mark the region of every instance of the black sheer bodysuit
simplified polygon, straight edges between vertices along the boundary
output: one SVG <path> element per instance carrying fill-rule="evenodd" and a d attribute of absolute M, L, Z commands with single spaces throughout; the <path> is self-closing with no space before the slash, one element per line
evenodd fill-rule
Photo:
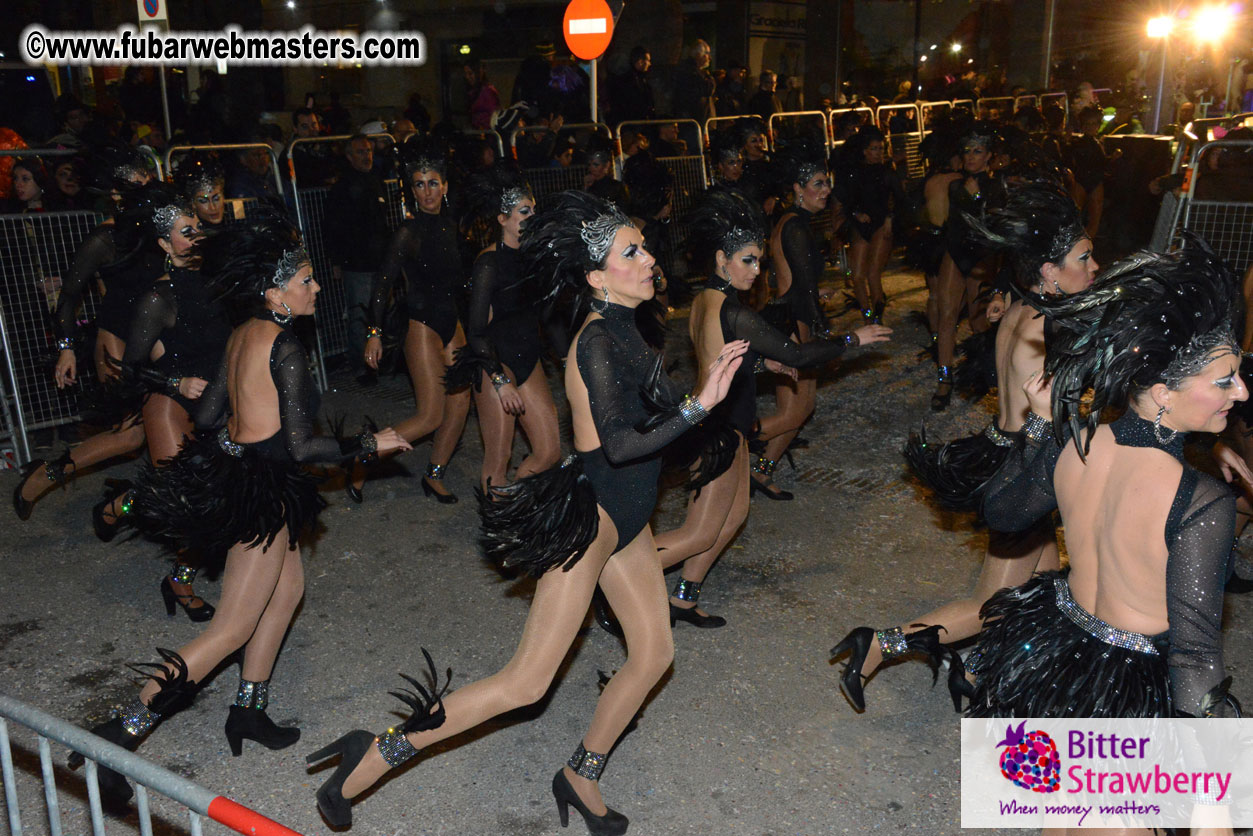
<path fill-rule="evenodd" d="M 593 486 L 597 501 L 613 521 L 619 537 L 615 552 L 631 542 L 647 524 L 656 506 L 662 449 L 691 427 L 676 407 L 659 416 L 652 416 L 640 393 L 654 390 L 654 400 L 666 403 L 679 401 L 678 390 L 660 367 L 661 356 L 647 345 L 635 325 L 635 309 L 609 303 L 601 318 L 588 322 L 577 339 L 575 363 L 588 392 L 590 408 L 601 447 L 588 451 L 577 451 L 587 477 Z M 640 429 L 647 420 L 652 428 Z"/>
<path fill-rule="evenodd" d="M 457 227 L 455 221 L 443 214 L 434 215 L 419 211 L 416 217 L 406 221 L 397 229 L 388 245 L 375 285 L 370 311 L 371 321 L 381 328 L 388 299 L 398 278 L 403 274 L 406 281 L 406 302 L 409 318 L 422 323 L 434 330 L 445 346 L 454 338 L 458 318 L 456 295 L 464 278 L 458 247 Z"/>
<path fill-rule="evenodd" d="M 123 359 L 123 366 L 172 398 L 192 415 L 196 404 L 166 384 L 172 378 L 196 377 L 211 381 L 220 365 L 231 330 L 224 307 L 214 298 L 198 270 L 172 267 L 166 280 L 156 282 L 148 293 L 137 304 Z M 156 341 L 162 342 L 164 353 L 156 360 L 148 360 Z"/>
<path fill-rule="evenodd" d="M 780 222 L 782 226 L 780 237 L 783 254 L 790 269 L 791 277 L 790 287 L 780 298 L 788 303 L 793 322 L 806 324 L 816 336 L 829 331 L 829 324 L 822 309 L 818 286 L 824 267 L 824 258 L 810 227 L 811 213 L 798 207 L 792 207 Z"/>
<path fill-rule="evenodd" d="M 520 274 L 518 267 L 518 251 L 501 243 L 493 250 L 482 253 L 475 262 L 472 273 L 472 289 L 467 317 L 467 345 L 473 353 L 484 361 L 489 374 L 502 372 L 502 364 L 511 369 L 516 385 L 522 385 L 534 370 L 542 352 L 540 336 L 540 318 L 536 303 L 539 293 L 533 282 Z"/>
<path fill-rule="evenodd" d="M 819 366 L 842 355 L 851 341 L 843 338 L 796 343 L 766 322 L 757 312 L 743 305 L 733 287 L 728 282 L 716 282 L 709 285 L 726 296 L 718 313 L 724 342 L 748 339 L 750 346 L 734 375 L 726 398 L 712 412 L 726 421 L 746 439 L 751 433 L 756 419 L 756 385 L 754 370 L 758 357 L 763 356 L 797 368 Z"/>
<path fill-rule="evenodd" d="M 113 238 L 113 224 L 101 224 L 80 245 L 69 270 L 63 279 L 56 315 L 58 337 L 70 339 L 78 343 L 81 337 L 78 313 L 93 278 L 98 275 L 104 284 L 105 293 L 96 311 L 96 325 L 122 339 L 129 334 L 132 314 L 139 298 L 164 271 L 161 253 L 145 251 L 119 263 Z"/>
<path fill-rule="evenodd" d="M 904 190 L 892 166 L 886 163 L 874 164 L 859 163 L 852 167 L 844 177 L 839 197 L 845 216 L 855 233 L 867 243 L 894 213 L 905 210 L 908 204 Z M 856 218 L 858 214 L 868 215 L 869 221 L 863 222 Z"/>
<path fill-rule="evenodd" d="M 1165 538 L 1169 556 L 1166 569 L 1166 606 L 1170 628 L 1165 635 L 1170 694 L 1174 710 L 1200 716 L 1203 697 L 1225 678 L 1220 637 L 1224 586 L 1228 573 L 1235 527 L 1235 498 L 1225 485 L 1191 467 L 1183 457 L 1183 434 L 1165 446 L 1155 439 L 1152 424 L 1129 412 L 1110 425 L 1117 445 L 1133 447 L 1152 447 L 1164 450 L 1181 462 L 1184 470 L 1165 524 Z M 1014 449 L 989 486 L 982 509 L 990 527 L 1005 531 L 1025 530 L 1058 507 L 1052 478 L 1062 449 L 1051 435 L 1042 444 L 1028 440 Z"/>
<path fill-rule="evenodd" d="M 979 185 L 978 191 L 972 195 L 965 186 L 966 176 L 952 180 L 948 186 L 949 212 L 944 228 L 946 250 L 961 274 L 968 277 L 977 265 L 987 256 L 987 252 L 976 243 L 978 239 L 963 216 L 963 212 L 975 217 L 980 217 L 993 180 L 986 171 L 975 175 Z"/>

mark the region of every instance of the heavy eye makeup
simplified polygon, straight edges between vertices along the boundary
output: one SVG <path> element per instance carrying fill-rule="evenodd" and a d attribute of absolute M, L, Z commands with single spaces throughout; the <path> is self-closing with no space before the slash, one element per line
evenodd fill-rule
<path fill-rule="evenodd" d="M 631 244 L 622 252 L 622 257 L 628 259 L 633 259 L 640 249 L 636 244 Z"/>
<path fill-rule="evenodd" d="M 741 261 L 744 265 L 754 267 L 759 264 L 759 260 L 758 256 L 748 255 L 742 257 Z"/>

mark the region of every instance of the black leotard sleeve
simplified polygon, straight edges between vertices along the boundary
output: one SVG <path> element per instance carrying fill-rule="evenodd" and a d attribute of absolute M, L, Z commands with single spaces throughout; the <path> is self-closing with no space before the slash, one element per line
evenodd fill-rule
<path fill-rule="evenodd" d="M 198 430 L 212 429 L 222 426 L 225 422 L 229 405 L 227 359 L 224 353 L 217 372 L 198 399 L 193 416 L 194 424 Z"/>
<path fill-rule="evenodd" d="M 150 358 L 151 351 L 163 331 L 173 326 L 177 319 L 177 306 L 168 282 L 158 282 L 136 305 L 122 360 L 122 365 L 124 372 L 143 382 L 154 390 L 163 391 L 168 388 L 168 377 L 155 368 Z"/>
<path fill-rule="evenodd" d="M 787 295 L 792 301 L 794 315 L 806 322 L 815 331 L 820 333 L 829 330 L 829 325 L 821 306 L 818 289 L 821 267 L 821 256 L 815 257 L 813 237 L 808 225 L 808 215 L 795 214 L 784 222 L 781 232 L 781 241 L 783 253 L 791 272 L 791 285 Z"/>
<path fill-rule="evenodd" d="M 472 287 L 467 316 L 467 344 L 472 353 L 483 360 L 490 374 L 502 372 L 501 364 L 493 343 L 488 334 L 492 303 L 497 287 L 499 276 L 495 251 L 480 253 L 473 266 L 471 280 Z"/>
<path fill-rule="evenodd" d="M 115 249 L 110 227 L 101 224 L 83 241 L 76 252 L 69 270 L 63 278 L 55 319 L 59 338 L 67 338 L 77 343 L 82 336 L 77 320 L 77 315 L 90 282 L 102 266 L 111 263 L 115 258 Z"/>
<path fill-rule="evenodd" d="M 352 442 L 344 443 L 333 437 L 315 437 L 313 430 L 314 421 L 313 406 L 315 402 L 312 379 L 308 369 L 308 358 L 298 338 L 290 331 L 284 330 L 276 337 L 270 353 L 270 370 L 277 391 L 282 433 L 286 449 L 291 457 L 297 462 L 338 462 L 360 451 L 360 445 Z"/>
<path fill-rule="evenodd" d="M 1058 506 L 1053 484 L 1053 474 L 1061 449 L 1055 437 L 1050 433 L 1043 441 L 1038 442 L 1026 437 L 1012 449 L 986 489 L 983 502 L 983 514 L 991 529 L 1003 532 L 1017 532 L 1026 530 Z"/>
<path fill-rule="evenodd" d="M 735 339 L 748 340 L 752 349 L 763 356 L 796 368 L 804 368 L 821 365 L 842 355 L 848 346 L 848 341 L 842 338 L 798 344 L 782 334 L 763 319 L 758 313 L 747 307 L 733 302 L 729 299 L 723 303 L 721 311 L 725 334 L 729 334 Z"/>
<path fill-rule="evenodd" d="M 397 282 L 404 274 L 404 261 L 414 259 L 421 248 L 421 236 L 414 224 L 407 222 L 401 224 L 393 235 L 384 252 L 381 268 L 375 279 L 369 314 L 370 321 L 375 326 L 382 328 L 387 304 Z"/>

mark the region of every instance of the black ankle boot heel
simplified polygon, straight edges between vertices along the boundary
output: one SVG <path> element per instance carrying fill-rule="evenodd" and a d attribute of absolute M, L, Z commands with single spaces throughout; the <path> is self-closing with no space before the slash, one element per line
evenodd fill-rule
<path fill-rule="evenodd" d="M 242 740 L 247 739 L 252 740 L 272 750 L 281 750 L 294 744 L 300 739 L 301 731 L 297 727 L 280 727 L 271 720 L 264 709 L 231 705 L 225 727 L 225 734 L 233 756 L 239 756 L 242 751 Z"/>
<path fill-rule="evenodd" d="M 591 836 L 619 836 L 627 831 L 629 820 L 625 815 L 606 807 L 607 813 L 601 817 L 592 813 L 578 796 L 566 777 L 563 769 L 559 769 L 553 778 L 552 789 L 562 827 L 568 827 L 569 818 L 568 809 L 571 804 L 583 818 Z"/>

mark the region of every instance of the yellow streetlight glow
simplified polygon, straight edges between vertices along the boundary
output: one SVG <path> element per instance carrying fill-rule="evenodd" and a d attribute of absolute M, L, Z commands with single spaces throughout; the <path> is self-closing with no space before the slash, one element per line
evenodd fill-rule
<path fill-rule="evenodd" d="M 950 51 L 955 54 L 961 53 L 962 49 L 962 44 L 958 42 L 954 42 L 950 47 Z"/>
<path fill-rule="evenodd" d="M 1216 42 L 1222 40 L 1229 32 L 1234 21 L 1235 13 L 1233 7 L 1226 5 L 1203 7 L 1196 12 L 1193 18 L 1192 27 L 1193 35 L 1197 40 L 1205 42 Z"/>
<path fill-rule="evenodd" d="M 1167 37 L 1172 33 L 1174 23 L 1173 18 L 1166 16 L 1151 18 L 1147 24 L 1147 35 L 1151 38 L 1158 39 Z"/>

